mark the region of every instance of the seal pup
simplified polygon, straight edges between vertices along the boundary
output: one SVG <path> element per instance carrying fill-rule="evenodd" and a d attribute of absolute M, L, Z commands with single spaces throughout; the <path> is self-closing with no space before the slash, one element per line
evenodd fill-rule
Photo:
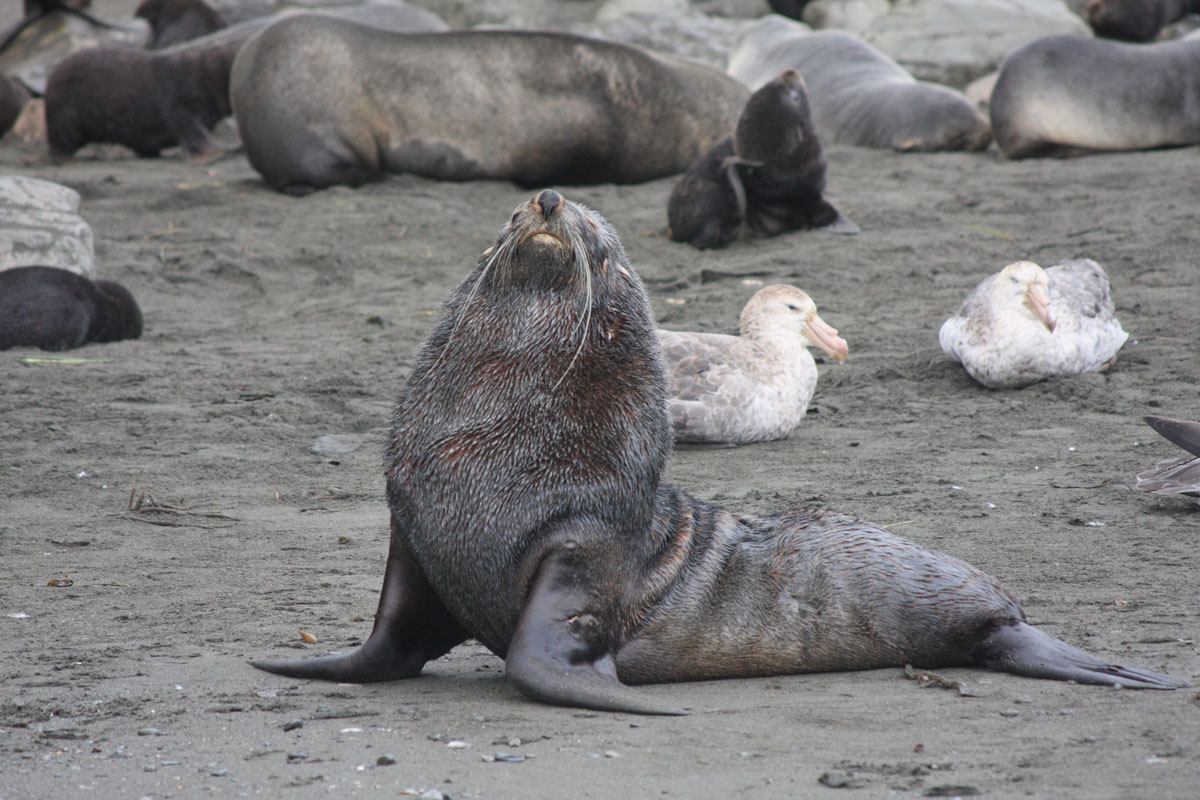
<path fill-rule="evenodd" d="M 69 270 L 42 266 L 25 266 L 0 271 L 0 350 L 23 346 L 52 351 L 68 350 L 92 342 L 100 343 L 141 337 L 143 328 L 142 313 L 131 293 L 119 283 L 103 280 L 94 282 Z"/>
<path fill-rule="evenodd" d="M 1108 278 L 1101 265 L 1090 259 L 1077 259 L 1044 269 L 1030 261 L 1015 262 L 983 280 L 939 330 L 939 341 L 944 353 L 961 362 L 969 375 L 987 388 L 1020 388 L 1051 377 L 1063 377 L 1105 369 L 1115 361 L 1117 352 L 1128 337 L 1116 317 Z"/>
<path fill-rule="evenodd" d="M 49 76 L 43 100 L 48 144 L 52 158 L 65 159 L 90 142 L 121 144 L 143 157 L 157 157 L 162 149 L 180 145 L 187 157 L 212 159 L 223 151 L 210 132 L 219 121 L 231 113 L 228 90 L 230 69 L 235 55 L 247 40 L 266 25 L 265 21 L 254 20 L 165 50 L 145 51 L 119 47 L 98 47 L 80 51 L 61 61 Z"/>
<path fill-rule="evenodd" d="M 941 84 L 917 80 L 895 61 L 853 32 L 832 30 L 813 32 L 806 26 L 772 14 L 745 27 L 730 50 L 727 72 L 754 90 L 788 68 L 797 70 L 805 79 L 813 121 L 822 142 L 903 151 L 975 151 L 985 149 L 992 140 L 989 122 L 962 93 Z"/>
<path fill-rule="evenodd" d="M 293 677 L 362 682 L 414 677 L 425 663 L 472 636 L 505 660 L 507 677 L 527 696 L 559 705 L 647 713 L 667 712 L 627 684 L 913 665 L 928 667 L 973 664 L 1030 676 L 1147 688 L 1186 686 L 1181 679 L 1106 663 L 1028 625 L 1016 599 L 993 579 L 957 559 L 926 550 L 875 527 L 832 512 L 798 509 L 768 516 L 736 515 L 659 482 L 671 446 L 662 363 L 648 299 L 611 226 L 597 214 L 545 189 L 519 206 L 469 276 L 451 293 L 397 400 L 384 460 L 391 525 L 389 556 L 373 632 L 358 650 L 310 660 L 256 662 L 261 669 Z"/>
<path fill-rule="evenodd" d="M 1096 151 L 1147 149 L 1200 143 L 1200 38 L 1190 37 L 1177 41 L 1141 45 L 1069 36 L 1055 36 L 1039 39 L 1011 53 L 1004 61 L 990 97 L 989 111 L 996 141 L 1005 157 L 1014 158 L 1045 156 L 1074 156 Z"/>
<path fill-rule="evenodd" d="M 143 157 L 157 156 L 161 150 L 180 144 L 188 157 L 210 160 L 225 151 L 210 132 L 219 121 L 232 113 L 229 96 L 230 74 L 235 56 L 250 38 L 290 14 L 257 16 L 197 39 L 159 50 L 146 51 L 112 47 L 94 48 L 78 52 L 61 62 L 52 73 L 44 93 L 47 133 L 52 156 L 65 159 L 89 142 L 110 142 L 127 146 Z M 377 1 L 310 12 L 323 18 L 339 17 L 392 30 L 420 31 L 445 29 L 445 25 L 433 15 L 413 15 L 408 7 Z"/>
<path fill-rule="evenodd" d="M 234 63 L 231 89 L 233 108 L 248 159 L 272 188 L 297 195 L 336 184 L 356 186 L 390 172 L 406 172 L 442 180 L 504 179 L 527 185 L 641 182 L 680 172 L 732 127 L 749 91 L 719 71 L 628 45 L 562 33 L 507 30 L 454 31 L 436 35 L 408 35 L 373 31 L 346 22 L 305 16 L 278 22 L 247 45 Z"/>
<path fill-rule="evenodd" d="M 732 241 L 767 237 L 798 229 L 820 229 L 839 234 L 858 234 L 859 228 L 822 197 L 826 184 L 826 160 L 810 114 L 803 80 L 795 70 L 788 70 L 757 90 L 746 102 L 732 135 L 722 139 L 691 165 L 672 191 L 668 203 L 669 238 L 701 248 L 716 247 Z"/>
<path fill-rule="evenodd" d="M 1144 492 L 1166 495 L 1182 494 L 1196 496 L 1200 495 L 1200 423 L 1183 421 L 1159 416 L 1149 415 L 1143 418 L 1153 429 L 1169 441 L 1187 451 L 1191 455 L 1158 462 L 1155 467 L 1137 474 L 1136 479 L 1136 488 Z"/>
<path fill-rule="evenodd" d="M 848 346 L 835 329 L 822 320 L 811 297 L 792 285 L 771 285 L 756 292 L 744 306 L 740 320 L 740 336 L 658 330 L 658 338 L 666 366 L 668 404 L 675 442 L 743 444 L 787 438 L 805 415 L 818 380 L 817 365 L 808 348 L 817 346 L 840 364 L 848 357 Z"/>
<path fill-rule="evenodd" d="M 1097 36 L 1134 42 L 1147 42 L 1155 40 L 1166 26 L 1183 18 L 1191 13 L 1200 13 L 1200 0 L 1088 0 L 1081 14 Z"/>

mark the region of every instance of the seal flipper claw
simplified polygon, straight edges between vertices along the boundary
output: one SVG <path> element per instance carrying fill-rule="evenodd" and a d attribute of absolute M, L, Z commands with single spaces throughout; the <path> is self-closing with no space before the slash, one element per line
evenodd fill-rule
<path fill-rule="evenodd" d="M 1079 683 L 1145 689 L 1176 689 L 1191 686 L 1187 680 L 1145 670 L 1108 663 L 1022 622 L 998 625 L 981 643 L 975 654 L 978 663 L 995 670 L 1009 672 L 1029 677 L 1075 681 Z"/>
<path fill-rule="evenodd" d="M 359 683 L 388 681 L 417 676 L 426 662 L 444 654 L 467 638 L 468 634 L 450 614 L 435 593 L 424 573 L 409 552 L 404 536 L 393 517 L 388 560 L 378 608 L 372 633 L 361 647 L 349 653 L 306 660 L 274 660 L 251 662 L 254 667 L 285 676 Z"/>
<path fill-rule="evenodd" d="M 552 556 L 542 567 L 530 593 L 506 656 L 506 674 L 522 693 L 534 699 L 551 704 L 600 710 L 659 715 L 685 715 L 686 711 L 655 706 L 634 690 L 619 681 L 612 652 L 600 650 L 583 619 L 589 615 L 582 612 L 591 593 L 576 572 Z"/>

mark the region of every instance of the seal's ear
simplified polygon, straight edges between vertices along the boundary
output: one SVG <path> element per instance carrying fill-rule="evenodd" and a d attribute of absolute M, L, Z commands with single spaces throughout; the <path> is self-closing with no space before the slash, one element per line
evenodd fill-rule
<path fill-rule="evenodd" d="M 506 656 L 506 674 L 523 693 L 536 700 L 557 705 L 644 714 L 683 715 L 686 711 L 655 706 L 640 693 L 621 683 L 618 679 L 612 653 L 596 644 L 599 624 L 588 612 L 587 601 L 592 594 L 584 569 L 567 565 L 563 556 L 548 557 L 539 570 Z"/>

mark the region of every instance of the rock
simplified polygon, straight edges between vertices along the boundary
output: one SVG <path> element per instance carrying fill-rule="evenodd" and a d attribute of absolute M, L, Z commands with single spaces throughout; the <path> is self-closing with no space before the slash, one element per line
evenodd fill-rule
<path fill-rule="evenodd" d="M 313 445 L 312 452 L 317 455 L 343 455 L 353 452 L 361 447 L 361 443 L 356 436 L 345 434 L 321 436 Z"/>
<path fill-rule="evenodd" d="M 88 223 L 79 216 L 80 196 L 74 189 L 52 182 L 23 176 L 0 176 L 0 270 L 23 266 L 43 266 L 63 268 L 90 279 L 95 277 L 94 235 Z"/>

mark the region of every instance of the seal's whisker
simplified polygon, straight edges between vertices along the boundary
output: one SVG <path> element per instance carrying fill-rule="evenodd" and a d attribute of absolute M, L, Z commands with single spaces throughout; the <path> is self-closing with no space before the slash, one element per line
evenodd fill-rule
<path fill-rule="evenodd" d="M 573 266 L 577 274 L 582 273 L 585 285 L 585 309 L 583 314 L 572 330 L 572 336 L 580 330 L 579 343 L 575 352 L 563 373 L 550 391 L 555 391 L 575 364 L 584 348 L 590 324 L 590 319 L 593 302 L 593 294 L 592 277 L 585 255 L 587 251 L 586 243 L 576 232 L 572 231 L 570 236 L 572 249 L 574 255 Z"/>
<path fill-rule="evenodd" d="M 511 259 L 515 246 L 513 238 L 509 238 L 501 245 L 494 248 L 492 252 L 483 263 L 483 268 L 472 285 L 470 291 L 460 307 L 455 323 L 448 337 L 437 358 L 430 368 L 430 372 L 438 367 L 449 350 L 478 291 L 483 282 L 502 259 L 507 266 Z"/>

